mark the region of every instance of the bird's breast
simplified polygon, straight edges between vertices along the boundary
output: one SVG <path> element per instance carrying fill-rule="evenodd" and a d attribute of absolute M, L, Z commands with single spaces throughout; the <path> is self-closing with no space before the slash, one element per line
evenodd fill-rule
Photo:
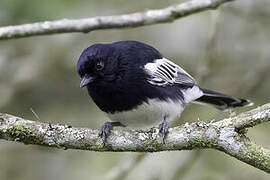
<path fill-rule="evenodd" d="M 113 121 L 117 121 L 129 127 L 150 127 L 158 124 L 164 119 L 165 115 L 168 121 L 169 121 L 174 119 L 181 114 L 184 109 L 184 105 L 181 100 L 177 101 L 174 101 L 170 99 L 165 100 L 153 99 L 148 99 L 147 101 L 130 110 L 114 112 L 115 113 L 107 113 L 108 117 Z"/>

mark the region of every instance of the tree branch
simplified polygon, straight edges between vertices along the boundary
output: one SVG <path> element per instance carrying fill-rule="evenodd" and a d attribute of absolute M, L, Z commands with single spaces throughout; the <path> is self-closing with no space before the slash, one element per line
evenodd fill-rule
<path fill-rule="evenodd" d="M 81 32 L 87 33 L 94 30 L 102 29 L 125 28 L 136 27 L 154 24 L 162 23 L 171 22 L 179 18 L 187 16 L 191 14 L 207 10 L 216 8 L 222 4 L 234 0 L 192 0 L 187 2 L 167 7 L 167 8 L 156 10 L 149 10 L 144 12 L 140 12 L 115 16 L 103 16 L 81 19 L 76 20 L 72 19 L 66 19 L 54 21 L 37 22 L 37 23 L 12 26 L 0 27 L 0 40 L 18 38 L 41 35 L 56 34 L 62 33 Z"/>
<path fill-rule="evenodd" d="M 270 103 L 228 119 L 213 123 L 197 122 L 176 127 L 169 129 L 169 133 L 166 139 L 166 143 L 163 144 L 158 132 L 158 128 L 152 128 L 148 130 L 116 130 L 112 131 L 108 139 L 108 143 L 104 146 L 102 141 L 98 136 L 98 130 L 94 130 L 86 128 L 74 128 L 67 125 L 43 123 L 23 119 L 12 115 L 4 114 L 0 114 L 0 139 L 4 139 L 10 141 L 15 141 L 27 144 L 32 144 L 67 149 L 77 149 L 95 151 L 119 151 L 153 152 L 177 150 L 185 150 L 211 148 L 222 151 L 238 159 L 264 171 L 270 173 L 270 151 L 259 146 L 249 140 L 245 134 L 244 128 L 251 127 L 270 120 Z"/>

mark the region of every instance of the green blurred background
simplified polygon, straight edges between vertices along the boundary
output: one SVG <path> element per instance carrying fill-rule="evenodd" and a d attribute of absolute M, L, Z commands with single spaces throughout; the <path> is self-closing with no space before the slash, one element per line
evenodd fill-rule
<path fill-rule="evenodd" d="M 86 91 L 79 88 L 80 81 L 75 68 L 78 58 L 83 49 L 95 43 L 125 40 L 138 40 L 152 45 L 161 51 L 163 55 L 180 65 L 196 78 L 202 87 L 217 90 L 225 93 L 250 99 L 255 102 L 255 106 L 270 102 L 269 90 L 270 86 L 270 78 L 269 74 L 270 64 L 270 0 L 239 0 L 223 6 L 216 11 L 208 11 L 183 18 L 172 23 L 155 25 L 130 29 L 114 30 L 99 30 L 87 34 L 75 33 L 35 37 L 4 41 L 0 41 L 0 112 L 4 112 L 30 119 L 45 122 L 66 123 L 79 127 L 99 128 L 108 118 L 96 107 L 88 96 Z M 26 146 L 21 144 L 0 140 L 0 180 L 47 180 L 56 179 L 60 180 L 107 179 L 113 168 L 117 169 L 122 163 L 127 163 L 136 157 L 140 153 L 102 153 L 73 150 L 60 150 L 30 145 Z M 202 150 L 198 156 L 189 151 L 153 153 L 146 156 L 128 175 L 127 179 L 167 180 L 173 177 L 178 171 L 182 179 L 215 180 L 236 179 L 270 179 L 267 174 L 241 162 L 223 153 L 212 150 Z M 104 0 L 81 1 L 63 0 L 49 0 L 45 1 L 29 0 L 0 0 L 0 26 L 12 25 L 65 18 L 83 18 L 102 15 L 115 15 L 165 7 L 182 1 L 176 0 L 153 0 L 141 1 L 131 0 L 127 1 L 121 0 L 108 1 Z M 220 112 L 211 107 L 205 107 L 191 104 L 175 124 L 181 124 L 187 121 L 192 122 L 200 120 L 209 121 L 213 119 L 221 119 L 231 114 Z M 270 148 L 269 135 L 270 124 L 265 124 L 249 130 L 249 137 L 266 148 Z M 185 173 L 181 170 L 194 155 L 194 161 Z M 238 113 L 251 108 L 237 109 Z M 37 118 L 32 111 L 38 114 Z"/>

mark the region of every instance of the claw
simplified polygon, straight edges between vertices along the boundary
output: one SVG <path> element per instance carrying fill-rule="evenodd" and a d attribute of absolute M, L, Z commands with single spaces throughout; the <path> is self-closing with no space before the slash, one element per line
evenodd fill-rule
<path fill-rule="evenodd" d="M 101 128 L 99 132 L 99 136 L 101 137 L 104 144 L 106 143 L 106 140 L 110 132 L 113 128 L 111 124 L 108 122 L 106 122 Z"/>
<path fill-rule="evenodd" d="M 113 127 L 120 126 L 124 127 L 126 126 L 119 122 L 105 122 L 102 127 L 101 127 L 99 131 L 99 135 L 102 139 L 104 146 L 106 143 L 106 141 L 110 133 L 113 128 Z"/>
<path fill-rule="evenodd" d="M 168 133 L 169 126 L 167 121 L 165 116 L 164 119 L 160 125 L 159 126 L 159 132 L 162 136 L 162 139 L 164 145 L 165 143 L 165 139 Z"/>

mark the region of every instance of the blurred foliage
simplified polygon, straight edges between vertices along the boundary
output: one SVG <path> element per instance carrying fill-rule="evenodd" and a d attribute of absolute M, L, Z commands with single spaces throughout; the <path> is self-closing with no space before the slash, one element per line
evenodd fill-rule
<path fill-rule="evenodd" d="M 0 42 L 0 112 L 6 112 L 27 118 L 46 122 L 63 123 L 94 128 L 98 128 L 107 118 L 94 104 L 88 96 L 85 90 L 79 88 L 79 79 L 75 67 L 78 57 L 83 49 L 97 42 L 111 42 L 121 40 L 136 40 L 148 43 L 160 50 L 164 55 L 180 65 L 197 78 L 202 87 L 216 90 L 233 95 L 251 99 L 257 105 L 264 104 L 270 101 L 269 91 L 270 43 L 269 19 L 270 15 L 268 0 L 238 0 L 222 7 L 215 11 L 210 11 L 190 16 L 168 24 L 162 24 L 131 29 L 95 31 L 87 34 L 74 33 L 70 34 L 34 37 Z M 70 150 L 66 151 L 34 146 L 27 146 L 15 143 L 0 141 L 0 180 L 63 179 L 104 179 L 106 174 L 121 161 L 135 156 L 135 153 L 105 153 L 87 152 Z M 39 21 L 54 20 L 65 18 L 82 18 L 101 15 L 112 15 L 165 7 L 180 2 L 175 0 L 165 0 L 131 1 L 117 0 L 112 1 L 100 0 L 85 1 L 55 0 L 40 1 L 32 0 L 0 0 L 0 26 L 28 23 Z M 186 175 L 185 179 L 215 180 L 220 179 L 269 179 L 266 174 L 237 160 L 222 153 L 212 150 L 206 150 Z M 190 152 L 164 152 L 150 154 L 129 174 L 128 179 L 166 179 L 173 176 L 177 167 L 189 156 Z M 190 105 L 175 124 L 181 124 L 186 121 L 220 119 L 231 115 L 228 113 L 220 112 L 211 107 L 205 107 L 197 105 Z M 270 148 L 270 143 L 268 139 L 270 125 L 266 124 L 250 130 L 249 135 L 258 143 Z M 38 118 L 33 115 L 31 108 L 38 114 Z M 237 110 L 238 113 L 248 109 L 246 108 Z"/>

